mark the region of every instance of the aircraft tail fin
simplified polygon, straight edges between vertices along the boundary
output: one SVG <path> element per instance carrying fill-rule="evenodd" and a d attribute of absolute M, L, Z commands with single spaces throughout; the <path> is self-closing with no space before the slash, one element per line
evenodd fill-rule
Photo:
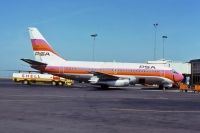
<path fill-rule="evenodd" d="M 30 27 L 29 29 L 29 33 L 31 41 L 34 54 L 35 58 L 36 61 L 52 65 L 57 64 L 55 65 L 61 64 L 67 61 L 65 60 L 57 54 L 51 46 L 42 35 L 37 28 L 33 27 Z"/>

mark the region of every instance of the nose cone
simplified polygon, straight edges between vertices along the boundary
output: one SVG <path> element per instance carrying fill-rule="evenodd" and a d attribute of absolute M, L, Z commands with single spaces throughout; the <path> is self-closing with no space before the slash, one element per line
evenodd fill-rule
<path fill-rule="evenodd" d="M 175 77 L 175 81 L 178 82 L 182 81 L 184 78 L 185 77 L 181 74 L 177 74 Z"/>

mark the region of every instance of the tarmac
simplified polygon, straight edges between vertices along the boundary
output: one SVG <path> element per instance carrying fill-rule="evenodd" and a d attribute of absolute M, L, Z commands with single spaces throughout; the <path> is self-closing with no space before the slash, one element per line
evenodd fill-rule
<path fill-rule="evenodd" d="M 43 85 L 25 85 L 17 84 L 7 79 L 0 79 L 0 133 L 149 133 L 147 132 L 156 133 L 199 133 L 200 129 L 200 94 L 194 93 L 181 93 L 175 90 L 166 90 L 165 92 L 154 88 L 149 89 L 141 86 L 134 87 L 112 88 L 108 90 L 104 90 L 97 88 L 95 88 L 87 84 L 76 84 L 70 87 L 66 87 Z"/>

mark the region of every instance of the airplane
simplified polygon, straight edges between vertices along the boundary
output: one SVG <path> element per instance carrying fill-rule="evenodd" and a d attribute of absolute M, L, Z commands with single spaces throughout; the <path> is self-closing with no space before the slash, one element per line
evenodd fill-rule
<path fill-rule="evenodd" d="M 29 33 L 35 58 L 35 60 L 29 59 L 20 59 L 29 64 L 33 68 L 43 73 L 47 73 L 66 78 L 69 78 L 78 81 L 84 82 L 88 82 L 94 85 L 98 85 L 102 88 L 115 87 L 120 87 L 138 84 L 155 84 L 159 86 L 159 88 L 163 88 L 172 87 L 172 85 L 177 83 L 183 80 L 183 75 L 170 68 L 155 64 L 128 63 L 112 62 L 105 62 L 83 61 L 71 61 L 63 59 L 52 47 L 46 40 L 36 27 L 31 27 L 27 29 L 29 29 Z"/>

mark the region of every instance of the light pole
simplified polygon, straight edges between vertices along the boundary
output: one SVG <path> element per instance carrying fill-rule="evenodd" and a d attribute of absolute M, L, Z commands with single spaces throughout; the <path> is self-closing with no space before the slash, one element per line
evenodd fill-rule
<path fill-rule="evenodd" d="M 163 42 L 163 60 L 165 57 L 165 44 L 164 46 L 165 39 L 169 38 L 166 36 L 162 36 Z"/>
<path fill-rule="evenodd" d="M 153 25 L 155 29 L 155 33 L 154 46 L 154 60 L 156 60 L 156 49 L 157 45 L 156 47 L 157 43 L 157 29 L 158 23 L 157 23 L 153 24 Z"/>
<path fill-rule="evenodd" d="M 92 56 L 92 60 L 95 61 L 95 38 L 99 35 L 95 33 L 96 34 L 92 34 L 91 36 L 93 39 L 93 47 Z"/>

